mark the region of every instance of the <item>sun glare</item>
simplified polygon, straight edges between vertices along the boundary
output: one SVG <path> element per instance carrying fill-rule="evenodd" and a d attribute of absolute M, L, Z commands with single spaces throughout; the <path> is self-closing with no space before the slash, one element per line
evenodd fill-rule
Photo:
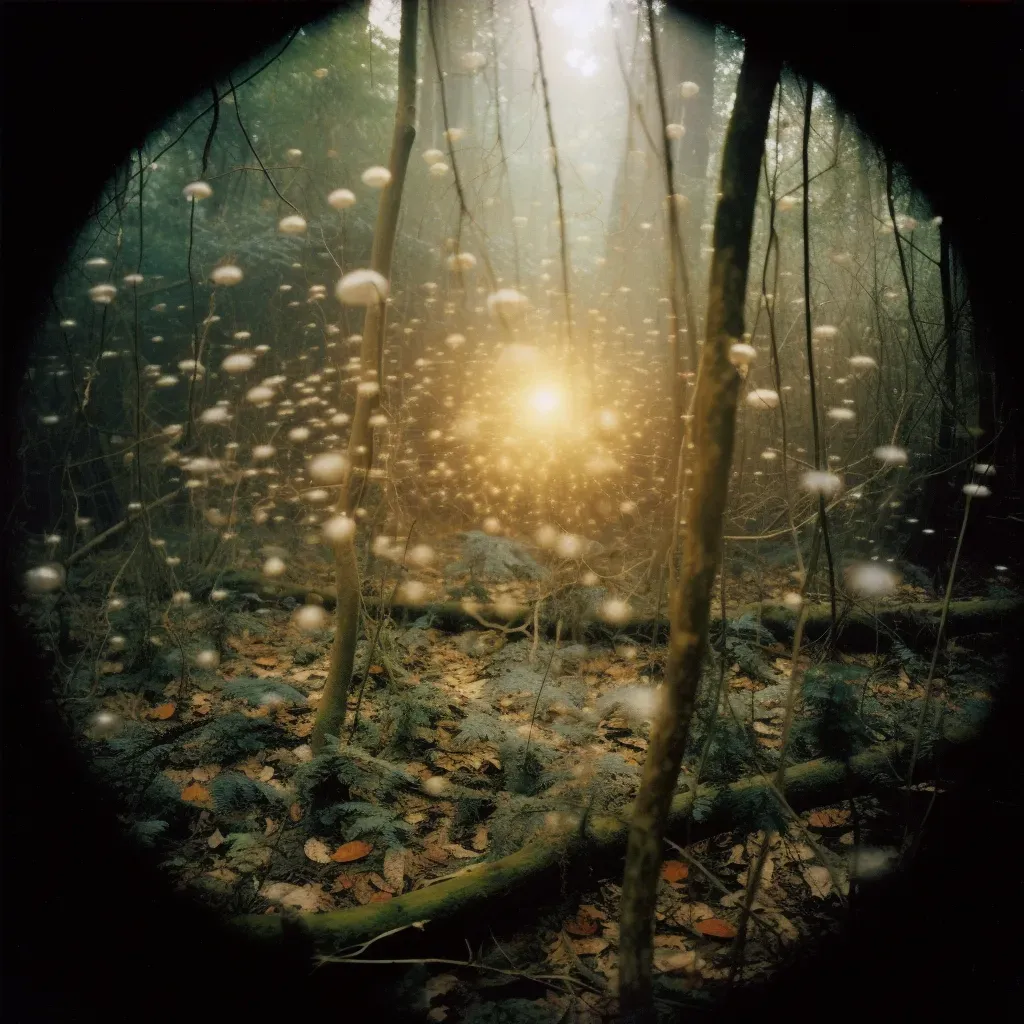
<path fill-rule="evenodd" d="M 542 385 L 531 390 L 527 396 L 527 404 L 530 410 L 539 417 L 549 417 L 560 410 L 563 405 L 563 397 L 559 389 L 552 385 Z"/>

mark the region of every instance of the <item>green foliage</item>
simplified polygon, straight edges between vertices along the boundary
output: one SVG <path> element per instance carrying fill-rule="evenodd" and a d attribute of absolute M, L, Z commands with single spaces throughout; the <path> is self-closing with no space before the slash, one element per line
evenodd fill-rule
<path fill-rule="evenodd" d="M 461 745 L 470 745 L 482 742 L 502 743 L 509 733 L 509 728 L 497 718 L 485 712 L 471 711 L 461 723 L 459 731 L 454 739 Z"/>
<path fill-rule="evenodd" d="M 710 746 L 708 750 L 701 781 L 720 784 L 733 781 L 742 775 L 750 763 L 753 741 L 749 730 L 745 725 L 738 723 L 730 716 L 722 716 L 716 724 Z M 703 734 L 698 739 L 703 744 Z M 697 745 L 696 750 L 702 749 Z"/>
<path fill-rule="evenodd" d="M 293 661 L 295 665 L 304 666 L 310 664 L 317 660 L 321 654 L 319 647 L 312 645 L 307 644 L 298 646 L 293 653 Z"/>
<path fill-rule="evenodd" d="M 280 745 L 286 739 L 286 733 L 280 726 L 264 718 L 251 719 L 238 712 L 232 712 L 214 720 L 204 727 L 192 742 L 185 745 L 195 748 L 203 758 L 218 763 L 229 763 L 249 754 Z"/>
<path fill-rule="evenodd" d="M 802 693 L 804 705 L 808 717 L 799 723 L 798 736 L 813 755 L 845 761 L 870 743 L 870 733 L 860 714 L 859 705 L 867 670 L 857 666 L 830 664 L 810 668 L 804 676 Z"/>
<path fill-rule="evenodd" d="M 478 1003 L 468 1008 L 461 1017 L 463 1024 L 555 1024 L 560 1016 L 557 1010 L 548 1003 L 518 998 L 504 1000 Z"/>
<path fill-rule="evenodd" d="M 245 701 L 252 706 L 282 704 L 291 707 L 306 705 L 306 698 L 304 694 L 293 687 L 280 681 L 266 679 L 238 678 L 224 684 L 222 691 L 225 697 Z"/>
<path fill-rule="evenodd" d="M 257 805 L 270 806 L 285 803 L 285 796 L 273 787 L 251 779 L 241 773 L 231 772 L 221 772 L 213 780 L 209 788 L 217 811 L 231 813 L 245 811 Z"/>
<path fill-rule="evenodd" d="M 108 740 L 102 753 L 97 756 L 94 764 L 106 785 L 130 800 L 136 799 L 164 767 L 176 751 L 171 744 L 154 744 L 155 731 L 137 723 L 127 723 L 119 735 Z"/>
<path fill-rule="evenodd" d="M 742 833 L 763 830 L 784 831 L 789 823 L 787 817 L 773 793 L 765 786 L 742 786 L 722 789 L 715 804 L 716 809 L 726 814 L 735 832 Z"/>
<path fill-rule="evenodd" d="M 528 746 L 524 741 L 517 737 L 510 737 L 499 746 L 499 755 L 503 768 L 505 787 L 511 793 L 530 796 L 535 794 L 543 789 L 542 778 L 545 768 L 555 758 L 555 752 L 543 745 L 535 741 Z"/>
<path fill-rule="evenodd" d="M 381 695 L 378 704 L 378 722 L 383 736 L 387 737 L 388 749 L 397 753 L 407 751 L 416 739 L 415 730 L 431 728 L 438 718 L 448 713 L 449 709 L 443 694 L 438 688 L 428 683 L 420 683 L 412 687 L 394 688 Z"/>
<path fill-rule="evenodd" d="M 489 535 L 480 531 L 470 531 L 463 535 L 463 560 L 446 566 L 448 574 L 469 573 L 474 580 L 501 582 L 516 580 L 540 580 L 548 574 L 520 545 L 506 538 Z"/>
<path fill-rule="evenodd" d="M 399 767 L 356 748 L 340 748 L 320 755 L 296 768 L 292 779 L 299 800 L 309 811 L 314 823 L 330 827 L 339 819 L 338 806 L 350 803 L 354 792 L 383 803 L 401 787 L 416 788 L 419 782 Z"/>
<path fill-rule="evenodd" d="M 144 814 L 150 815 L 155 819 L 174 821 L 179 819 L 189 809 L 181 800 L 178 786 L 164 774 L 158 772 L 142 792 L 139 808 Z"/>
<path fill-rule="evenodd" d="M 168 822 L 163 820 L 156 819 L 152 820 L 141 820 L 133 823 L 129 831 L 131 836 L 143 846 L 151 848 L 156 846 L 158 841 L 169 828 Z"/>
<path fill-rule="evenodd" d="M 414 827 L 401 819 L 397 812 L 386 807 L 363 801 L 351 801 L 337 804 L 325 809 L 320 816 L 321 823 L 325 825 L 338 823 L 342 827 L 345 840 L 363 839 L 372 840 L 375 846 L 381 846 L 388 849 L 405 847 Z"/>

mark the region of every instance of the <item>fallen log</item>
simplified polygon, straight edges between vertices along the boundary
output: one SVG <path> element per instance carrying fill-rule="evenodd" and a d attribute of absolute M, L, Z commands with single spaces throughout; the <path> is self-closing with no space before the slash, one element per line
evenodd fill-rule
<path fill-rule="evenodd" d="M 536 840 L 502 859 L 472 865 L 451 878 L 386 901 L 322 914 L 257 914 L 232 918 L 231 925 L 246 937 L 271 942 L 298 935 L 315 953 L 335 953 L 391 931 L 417 925 L 451 923 L 487 908 L 489 916 L 499 904 L 513 901 L 522 907 L 526 890 L 542 889 L 546 886 L 579 887 L 594 877 L 590 869 L 601 863 L 612 866 L 625 847 L 629 824 L 613 816 L 597 815 L 588 819 L 585 830 Z M 792 766 L 786 772 L 785 799 L 795 811 L 802 812 L 856 795 L 898 787 L 903 783 L 900 771 L 909 757 L 909 744 L 891 743 L 868 749 L 851 759 L 849 776 L 841 762 L 819 759 Z M 761 775 L 744 778 L 723 788 L 700 786 L 698 796 L 711 798 L 711 812 L 699 822 L 690 818 L 695 796 L 691 793 L 676 795 L 670 813 L 670 833 L 689 823 L 689 842 L 693 843 L 731 828 L 729 807 L 732 801 L 720 797 L 769 788 L 769 781 Z M 929 767 L 973 738 L 975 733 L 964 731 L 947 735 L 932 753 Z"/>
<path fill-rule="evenodd" d="M 942 608 L 942 602 L 921 602 L 868 609 L 849 605 L 840 610 L 835 644 L 846 650 L 889 650 L 895 635 L 906 647 L 928 649 L 934 643 Z M 487 604 L 449 601 L 417 605 L 392 604 L 389 612 L 397 622 L 408 623 L 426 619 L 432 627 L 449 633 L 491 627 L 513 631 L 533 623 L 533 606 L 510 611 Z M 1024 600 L 1017 598 L 954 601 L 950 606 L 944 634 L 949 639 L 1003 630 L 1024 612 Z M 333 593 L 327 587 L 322 593 L 314 588 L 268 581 L 253 573 L 232 572 L 223 576 L 217 585 L 234 589 L 247 588 L 269 600 L 291 598 L 299 602 L 318 598 L 328 610 L 334 603 Z M 616 637 L 665 643 L 669 634 L 666 619 L 640 619 L 615 627 L 593 616 L 580 621 L 580 636 L 590 641 Z M 746 616 L 758 621 L 782 643 L 792 639 L 798 613 L 783 605 L 765 601 L 730 609 L 730 620 Z M 805 640 L 813 642 L 826 636 L 831 626 L 831 611 L 828 604 L 811 604 L 805 628 Z M 543 634 L 553 637 L 558 617 L 543 613 L 538 620 Z M 362 602 L 367 613 L 373 617 L 388 606 L 369 596 Z M 721 627 L 721 617 L 712 617 L 712 634 Z"/>

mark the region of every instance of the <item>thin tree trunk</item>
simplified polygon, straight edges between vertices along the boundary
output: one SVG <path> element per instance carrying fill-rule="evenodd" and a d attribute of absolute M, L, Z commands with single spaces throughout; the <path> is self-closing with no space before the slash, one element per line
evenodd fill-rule
<path fill-rule="evenodd" d="M 625 1020 L 652 1020 L 651 967 L 654 910 L 662 853 L 662 840 L 694 710 L 708 632 L 711 593 L 721 549 L 740 377 L 729 359 L 729 347 L 742 337 L 750 244 L 760 168 L 774 89 L 780 70 L 780 61 L 748 45 L 736 88 L 736 100 L 723 151 L 719 201 L 714 223 L 714 255 L 710 274 L 706 332 L 694 404 L 693 429 L 696 448 L 692 490 L 689 499 L 681 578 L 672 599 L 670 640 L 662 705 L 653 723 L 643 778 L 631 821 L 623 886 L 620 955 L 620 1000 Z"/>
<path fill-rule="evenodd" d="M 391 181 L 380 196 L 370 267 L 389 279 L 407 166 L 415 137 L 418 0 L 402 0 L 396 116 L 390 160 Z M 360 584 L 354 534 L 336 548 L 336 627 L 328 674 L 311 737 L 311 746 L 315 755 L 323 750 L 327 736 L 339 736 L 344 720 L 353 668 L 359 618 Z M 348 449 L 352 467 L 341 489 L 337 507 L 338 512 L 353 515 L 367 483 L 373 460 L 373 434 L 368 422 L 379 401 L 379 392 L 372 389 L 358 390 Z M 386 303 L 380 302 L 366 308 L 361 348 L 361 377 L 364 382 L 381 384 Z M 353 490 L 354 479 L 360 482 Z"/>
<path fill-rule="evenodd" d="M 954 422 L 956 402 L 956 377 L 958 350 L 952 287 L 951 262 L 951 249 L 948 229 L 943 223 L 940 227 L 940 274 L 945 340 L 944 384 L 949 405 L 941 408 L 938 444 L 941 457 L 947 458 L 953 446 Z"/>

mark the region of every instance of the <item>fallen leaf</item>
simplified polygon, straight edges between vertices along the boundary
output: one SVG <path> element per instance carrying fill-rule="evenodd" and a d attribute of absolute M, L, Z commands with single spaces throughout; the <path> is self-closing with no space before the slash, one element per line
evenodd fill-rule
<path fill-rule="evenodd" d="M 488 830 L 486 825 L 479 825 L 471 842 L 473 849 L 481 852 L 486 850 L 488 845 Z"/>
<path fill-rule="evenodd" d="M 325 843 L 321 840 L 314 838 L 307 840 L 303 847 L 306 857 L 317 863 L 329 863 L 331 859 L 331 854 Z"/>
<path fill-rule="evenodd" d="M 368 670 L 368 674 L 373 675 L 377 675 L 382 674 L 384 671 L 383 665 L 375 664 L 370 666 Z"/>
<path fill-rule="evenodd" d="M 446 1020 L 448 1015 L 448 1008 L 443 1005 L 431 1008 L 427 1015 L 429 1020 L 437 1022 Z"/>
<path fill-rule="evenodd" d="M 717 918 L 709 918 L 698 922 L 695 926 L 697 931 L 706 936 L 725 939 L 729 939 L 735 937 L 737 932 L 734 926 L 728 922 Z"/>
<path fill-rule="evenodd" d="M 220 765 L 202 765 L 192 771 L 191 777 L 194 781 L 201 782 L 206 782 L 210 781 L 220 773 L 221 769 Z"/>
<path fill-rule="evenodd" d="M 745 850 L 743 844 L 737 844 L 732 847 L 730 855 L 726 863 L 732 865 L 739 865 L 745 863 L 746 859 Z"/>
<path fill-rule="evenodd" d="M 655 949 L 653 957 L 654 968 L 664 973 L 682 970 L 693 965 L 697 955 L 694 951 L 667 949 Z"/>
<path fill-rule="evenodd" d="M 274 777 L 275 770 L 273 766 L 267 765 L 259 772 L 259 781 L 266 782 L 270 781 Z"/>
<path fill-rule="evenodd" d="M 480 853 L 472 850 L 468 850 L 454 843 L 446 844 L 446 849 L 454 856 L 459 859 L 479 858 Z"/>
<path fill-rule="evenodd" d="M 372 894 L 367 902 L 371 903 L 388 901 L 394 898 L 392 893 L 384 891 L 378 891 Z"/>
<path fill-rule="evenodd" d="M 316 912 L 332 904 L 318 883 L 301 886 L 290 883 L 279 882 L 265 884 L 260 890 L 260 894 L 270 900 L 308 912 Z"/>
<path fill-rule="evenodd" d="M 408 823 L 415 825 L 427 819 L 428 815 L 424 812 L 416 811 L 405 815 L 403 820 Z"/>
<path fill-rule="evenodd" d="M 236 881 L 238 877 L 237 873 L 226 867 L 222 867 L 206 872 L 206 875 L 221 881 L 230 883 Z"/>
<path fill-rule="evenodd" d="M 266 656 L 254 659 L 254 664 L 263 667 L 271 668 L 277 666 L 278 662 L 278 658 L 274 656 Z"/>
<path fill-rule="evenodd" d="M 567 920 L 564 924 L 564 930 L 571 936 L 584 937 L 594 935 L 598 929 L 598 920 L 592 917 L 587 913 L 581 907 L 575 918 Z"/>
<path fill-rule="evenodd" d="M 289 817 L 293 822 L 297 822 L 301 820 L 303 812 L 301 806 L 297 801 L 289 806 Z"/>
<path fill-rule="evenodd" d="M 159 720 L 165 720 L 170 718 L 175 714 L 176 706 L 175 702 L 167 702 L 152 709 L 150 713 L 151 718 Z"/>
<path fill-rule="evenodd" d="M 596 936 L 591 937 L 575 938 L 570 940 L 570 944 L 574 952 L 578 955 L 597 955 L 601 953 L 609 946 L 609 942 L 604 938 Z"/>
<path fill-rule="evenodd" d="M 185 788 L 181 794 L 181 799 L 187 802 L 205 804 L 212 804 L 210 792 L 205 787 L 198 783 L 193 783 Z"/>
<path fill-rule="evenodd" d="M 225 838 L 218 829 L 213 832 L 209 837 L 207 841 L 208 848 L 215 849 L 224 844 Z"/>
<path fill-rule="evenodd" d="M 362 859 L 368 855 L 373 850 L 373 846 L 361 840 L 354 840 L 338 847 L 333 854 L 328 854 L 326 859 L 341 863 L 346 863 Z"/>
<path fill-rule="evenodd" d="M 424 985 L 424 991 L 428 1002 L 438 997 L 446 994 L 458 984 L 458 978 L 453 974 L 445 974 L 435 975 L 429 978 Z"/>
<path fill-rule="evenodd" d="M 400 892 L 404 885 L 406 854 L 405 850 L 391 849 L 386 852 L 383 864 L 384 877 L 393 889 Z"/>
<path fill-rule="evenodd" d="M 812 865 L 803 868 L 804 878 L 813 895 L 820 899 L 826 898 L 832 892 L 832 882 L 827 868 L 820 865 Z"/>
<path fill-rule="evenodd" d="M 269 817 L 265 817 L 265 825 L 264 836 L 267 837 L 275 833 L 279 827 L 278 823 Z"/>
<path fill-rule="evenodd" d="M 596 920 L 602 921 L 606 921 L 608 917 L 606 912 L 592 905 L 581 905 L 579 909 L 579 913 Z"/>
<path fill-rule="evenodd" d="M 688 866 L 683 862 L 676 860 L 669 860 L 662 863 L 662 877 L 666 882 L 673 883 L 679 882 L 687 878 L 688 874 Z"/>
<path fill-rule="evenodd" d="M 337 876 L 332 887 L 331 891 L 335 893 L 346 890 L 352 889 L 353 885 L 353 876 L 343 872 Z"/>
<path fill-rule="evenodd" d="M 837 808 L 827 808 L 814 811 L 808 816 L 808 826 L 816 828 L 830 828 L 843 826 L 848 822 L 850 815 L 849 809 Z"/>

